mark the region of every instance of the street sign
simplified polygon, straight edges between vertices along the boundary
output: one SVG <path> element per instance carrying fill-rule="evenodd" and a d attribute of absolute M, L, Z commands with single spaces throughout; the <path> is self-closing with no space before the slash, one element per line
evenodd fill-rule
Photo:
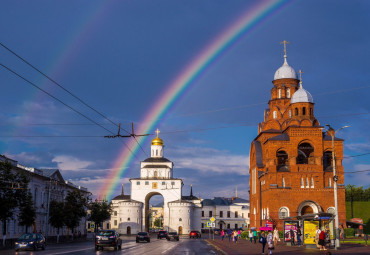
<path fill-rule="evenodd" d="M 214 222 L 216 219 L 213 217 L 211 217 L 210 220 L 212 222 Z"/>
<path fill-rule="evenodd" d="M 213 222 L 211 225 L 211 227 L 215 228 L 216 224 Z"/>
<path fill-rule="evenodd" d="M 211 228 L 212 226 L 212 222 L 208 221 L 207 222 L 207 228 Z"/>

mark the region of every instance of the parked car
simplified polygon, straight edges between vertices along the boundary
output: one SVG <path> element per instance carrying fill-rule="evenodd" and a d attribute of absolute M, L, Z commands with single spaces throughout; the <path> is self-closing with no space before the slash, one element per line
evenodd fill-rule
<path fill-rule="evenodd" d="M 29 249 L 36 250 L 39 248 L 43 249 L 41 250 L 45 250 L 45 248 L 46 244 L 44 236 L 41 234 L 35 233 L 31 233 L 33 234 L 22 234 L 19 238 L 15 243 L 15 251 L 17 251 L 21 249 Z"/>
<path fill-rule="evenodd" d="M 141 241 L 151 242 L 150 241 L 150 237 L 148 233 L 149 232 L 139 232 L 136 237 L 136 241 L 137 243 Z"/>
<path fill-rule="evenodd" d="M 201 238 L 201 233 L 198 231 L 191 231 L 189 234 L 189 238 Z"/>
<path fill-rule="evenodd" d="M 115 251 L 122 248 L 122 241 L 120 238 L 118 233 L 114 230 L 101 230 L 96 234 L 95 239 L 95 250 L 99 250 L 100 247 L 103 251 L 103 247 L 113 247 Z"/>
<path fill-rule="evenodd" d="M 171 239 L 178 241 L 179 241 L 179 236 L 177 232 L 170 232 L 166 235 L 168 236 L 166 237 L 169 242 Z"/>
<path fill-rule="evenodd" d="M 166 231 L 160 230 L 162 231 L 159 231 L 157 235 L 157 239 L 167 238 L 167 236 L 168 232 Z"/>

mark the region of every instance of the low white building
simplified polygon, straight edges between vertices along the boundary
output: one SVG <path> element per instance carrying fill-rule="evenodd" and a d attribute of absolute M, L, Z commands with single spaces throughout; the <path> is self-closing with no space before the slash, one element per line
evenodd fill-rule
<path fill-rule="evenodd" d="M 0 155 L 0 162 L 8 162 L 13 166 L 12 170 L 15 172 L 26 174 L 30 181 L 28 187 L 33 197 L 34 204 L 36 211 L 36 218 L 33 226 L 28 229 L 29 232 L 36 232 L 43 233 L 44 235 L 49 237 L 57 235 L 57 230 L 50 225 L 47 218 L 49 202 L 53 200 L 60 201 L 64 200 L 69 191 L 78 190 L 82 191 L 87 196 L 90 194 L 86 188 L 75 185 L 69 181 L 65 181 L 58 169 L 39 169 L 37 168 L 24 166 L 18 163 L 18 161 L 8 158 L 4 155 Z M 25 233 L 26 227 L 17 225 L 19 222 L 17 216 L 19 211 L 15 211 L 13 219 L 8 219 L 6 229 L 6 239 L 18 238 L 21 234 Z M 79 225 L 75 230 L 77 233 L 86 234 L 86 228 L 85 226 L 86 218 L 82 218 Z M 4 239 L 3 230 L 4 227 L 2 222 L 0 222 L 0 239 Z M 62 229 L 60 229 L 60 235 L 65 235 L 67 232 L 66 226 Z"/>
<path fill-rule="evenodd" d="M 207 229 L 207 222 L 210 222 L 210 220 L 213 216 L 215 219 L 215 228 L 222 229 L 232 229 L 245 228 L 249 226 L 249 201 L 241 198 L 236 197 L 230 198 L 216 197 L 212 199 L 206 199 L 202 200 L 202 206 L 201 225 L 202 229 Z"/>

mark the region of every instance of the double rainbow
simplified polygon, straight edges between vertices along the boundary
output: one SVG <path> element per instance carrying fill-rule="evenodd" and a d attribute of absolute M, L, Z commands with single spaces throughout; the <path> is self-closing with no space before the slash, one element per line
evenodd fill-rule
<path fill-rule="evenodd" d="M 236 41 L 244 36 L 264 20 L 271 15 L 288 4 L 290 0 L 266 0 L 264 1 L 258 1 L 257 5 L 249 9 L 235 22 L 222 33 L 209 45 L 192 61 L 183 70 L 169 85 L 168 88 L 162 96 L 145 116 L 141 122 L 146 124 L 144 128 L 139 128 L 138 133 L 150 133 L 158 123 L 161 118 L 165 115 L 178 99 L 180 95 L 184 93 L 192 85 L 194 80 L 202 74 L 210 64 L 229 48 L 236 43 Z M 98 195 L 110 200 L 116 188 L 119 181 L 127 170 L 132 162 L 139 149 L 139 144 L 133 139 L 126 145 L 131 148 L 132 154 L 125 146 L 119 156 L 114 163 L 105 183 L 101 187 Z M 142 144 L 145 139 L 141 139 L 138 143 Z"/>

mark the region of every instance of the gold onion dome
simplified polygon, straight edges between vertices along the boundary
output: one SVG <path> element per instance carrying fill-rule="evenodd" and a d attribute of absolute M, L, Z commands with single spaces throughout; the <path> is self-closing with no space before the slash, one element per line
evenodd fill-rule
<path fill-rule="evenodd" d="M 152 140 L 152 145 L 158 145 L 163 146 L 164 144 L 162 139 L 158 137 L 158 135 L 160 131 L 158 129 L 156 130 L 157 136 L 156 138 Z"/>

